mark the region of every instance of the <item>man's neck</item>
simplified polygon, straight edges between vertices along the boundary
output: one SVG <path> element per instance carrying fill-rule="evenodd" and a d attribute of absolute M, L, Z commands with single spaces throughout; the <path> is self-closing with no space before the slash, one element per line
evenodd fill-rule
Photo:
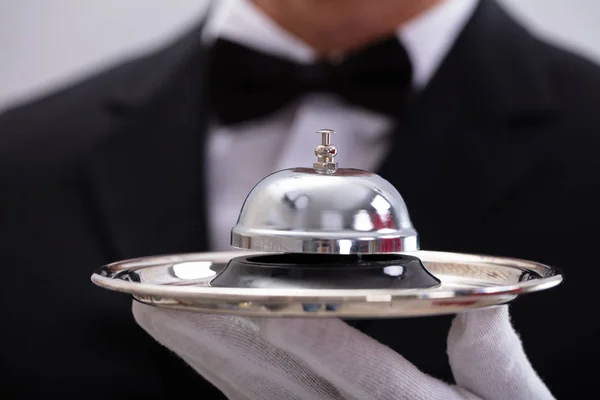
<path fill-rule="evenodd" d="M 374 41 L 394 34 L 400 26 L 421 14 L 442 0 L 413 0 L 409 1 L 387 0 L 376 0 L 369 2 L 362 0 L 333 0 L 329 1 L 309 0 L 252 0 L 261 10 L 280 26 L 315 50 L 320 57 L 324 57 L 337 53 L 344 53 L 354 50 Z"/>

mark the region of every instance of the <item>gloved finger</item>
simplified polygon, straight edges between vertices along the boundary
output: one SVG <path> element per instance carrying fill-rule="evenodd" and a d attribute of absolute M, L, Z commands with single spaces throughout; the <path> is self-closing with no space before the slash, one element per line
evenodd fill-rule
<path fill-rule="evenodd" d="M 192 312 L 154 307 L 134 302 L 133 313 L 138 324 L 161 344 L 177 354 L 200 374 L 218 388 L 230 399 L 291 400 L 340 400 L 341 396 L 334 387 L 290 355 L 271 345 L 257 334 L 257 323 L 241 317 Z"/>
<path fill-rule="evenodd" d="M 448 351 L 449 361 L 457 384 L 475 394 L 487 400 L 505 400 L 532 399 L 541 400 L 554 398 L 537 374 L 528 359 L 518 336 L 511 324 L 507 305 L 481 310 L 474 310 L 457 315 L 452 324 L 448 337 Z"/>
<path fill-rule="evenodd" d="M 132 307 L 134 318 L 137 324 L 161 344 L 176 354 L 199 374 L 216 387 L 229 399 L 242 399 L 247 398 L 235 382 L 230 382 L 228 374 L 218 375 L 218 366 L 227 365 L 228 350 L 219 345 L 213 346 L 197 346 L 197 342 L 202 342 L 206 344 L 214 342 L 209 338 L 205 338 L 210 334 L 205 330 L 201 329 L 190 331 L 193 327 L 178 323 L 177 320 L 190 320 L 184 311 L 169 312 L 134 301 Z M 210 324 L 208 315 L 204 323 Z"/>
<path fill-rule="evenodd" d="M 397 400 L 401 399 L 420 400 L 446 400 L 468 398 L 456 388 L 423 373 L 402 356 L 338 319 L 263 319 L 259 325 L 259 332 L 269 342 L 300 360 L 325 379 L 332 383 L 348 399 L 362 399 Z"/>

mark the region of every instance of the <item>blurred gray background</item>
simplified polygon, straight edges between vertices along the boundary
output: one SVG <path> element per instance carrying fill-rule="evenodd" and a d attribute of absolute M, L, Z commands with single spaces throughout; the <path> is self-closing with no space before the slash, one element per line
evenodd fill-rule
<path fill-rule="evenodd" d="M 206 8 L 207 0 L 0 0 L 0 109 L 35 97 L 122 59 L 156 46 L 178 34 L 201 16 Z M 498 0 L 506 5 L 516 16 L 541 35 L 574 51 L 588 56 L 600 62 L 600 0 Z"/>

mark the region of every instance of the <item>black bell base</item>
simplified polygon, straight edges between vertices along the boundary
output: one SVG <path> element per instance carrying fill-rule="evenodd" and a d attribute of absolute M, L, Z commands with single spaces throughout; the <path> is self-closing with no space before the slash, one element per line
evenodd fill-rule
<path fill-rule="evenodd" d="M 437 287 L 442 282 L 426 270 L 419 258 L 403 254 L 387 254 L 341 255 L 298 253 L 284 253 L 282 254 L 256 255 L 238 257 L 231 259 L 225 269 L 209 283 L 211 287 L 242 288 L 339 289 L 423 289 Z"/>

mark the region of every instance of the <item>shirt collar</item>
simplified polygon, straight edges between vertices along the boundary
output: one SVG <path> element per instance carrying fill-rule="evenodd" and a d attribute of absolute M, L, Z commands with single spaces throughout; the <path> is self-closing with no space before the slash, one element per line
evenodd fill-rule
<path fill-rule="evenodd" d="M 218 2 L 205 30 L 203 40 L 210 42 L 218 37 L 232 41 L 254 49 L 301 63 L 313 63 L 316 55 L 312 48 L 283 29 L 267 16 L 249 0 L 226 0 Z M 475 9 L 479 0 L 442 0 L 438 4 L 397 29 L 397 36 L 405 47 L 413 66 L 413 85 L 417 88 L 422 88 L 428 83 Z"/>

